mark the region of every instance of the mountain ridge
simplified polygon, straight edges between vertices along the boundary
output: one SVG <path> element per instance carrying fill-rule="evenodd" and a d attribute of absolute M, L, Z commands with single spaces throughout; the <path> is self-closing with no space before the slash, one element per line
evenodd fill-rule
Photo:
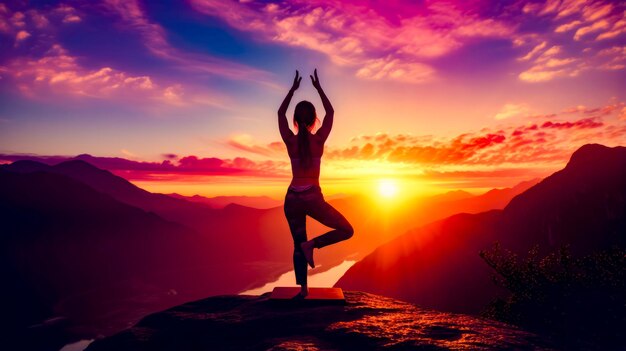
<path fill-rule="evenodd" d="M 497 240 L 504 248 L 523 255 L 535 245 L 539 245 L 539 254 L 550 252 L 568 243 L 574 255 L 581 255 L 616 245 L 625 247 L 626 221 L 626 147 L 609 148 L 601 145 L 582 146 L 563 170 L 558 171 L 512 199 L 503 210 L 494 210 L 477 214 L 457 215 L 414 229 L 382 245 L 349 269 L 335 285 L 347 289 L 362 290 L 402 299 L 425 306 L 454 312 L 477 313 L 492 299 L 502 292 L 491 283 L 491 270 L 478 255 L 479 251 L 487 249 Z M 451 291 L 464 291 L 465 303 L 460 305 Z M 379 280 L 385 283 L 374 284 Z"/>

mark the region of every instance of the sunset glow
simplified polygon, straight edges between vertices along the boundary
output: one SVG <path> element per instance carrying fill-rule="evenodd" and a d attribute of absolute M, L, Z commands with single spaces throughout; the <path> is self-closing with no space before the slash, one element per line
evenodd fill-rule
<path fill-rule="evenodd" d="M 626 341 L 624 330 L 626 236 L 626 0 L 194 0 L 172 1 L 128 0 L 0 0 L 0 236 L 4 302 L 5 345 L 20 345 L 19 350 L 292 349 L 347 350 L 372 349 L 500 350 L 505 349 L 623 349 Z"/>
<path fill-rule="evenodd" d="M 509 186 L 520 181 L 545 176 L 562 167 L 574 150 L 588 142 L 616 146 L 626 138 L 626 69 L 624 3 L 619 1 L 501 2 L 428 1 L 418 2 L 295 1 L 289 2 L 195 0 L 165 5 L 158 2 L 105 0 L 99 6 L 87 1 L 31 3 L 9 2 L 0 5 L 0 163 L 29 158 L 51 163 L 88 153 L 83 158 L 152 191 L 208 195 L 263 194 L 281 198 L 290 179 L 289 160 L 277 130 L 276 111 L 297 68 L 306 77 L 316 68 L 336 111 L 334 125 L 324 153 L 321 181 L 327 193 L 369 192 L 372 179 L 405 178 L 427 192 Z M 325 113 L 314 90 L 306 79 L 293 99 L 313 101 L 321 121 Z M 293 117 L 293 103 L 287 114 Z"/>
<path fill-rule="evenodd" d="M 388 179 L 384 179 L 379 181 L 378 190 L 379 194 L 383 197 L 388 198 L 392 198 L 396 196 L 398 192 L 398 187 L 397 183 L 393 180 Z"/>

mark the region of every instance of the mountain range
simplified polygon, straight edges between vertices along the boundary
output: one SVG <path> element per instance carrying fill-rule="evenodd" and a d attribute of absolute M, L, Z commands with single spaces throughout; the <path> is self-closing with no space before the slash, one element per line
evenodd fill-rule
<path fill-rule="evenodd" d="M 72 160 L 53 165 L 24 160 L 0 166 L 0 219 L 3 225 L 1 261 L 3 275 L 11 287 L 2 292 L 6 301 L 16 301 L 3 316 L 16 328 L 9 333 L 38 333 L 39 329 L 60 328 L 74 337 L 107 334 L 120 330 L 147 313 L 172 306 L 183 301 L 214 295 L 235 293 L 259 286 L 291 270 L 292 241 L 281 206 L 264 209 L 253 208 L 233 203 L 217 209 L 183 198 L 148 192 L 122 178 L 82 160 Z M 478 196 L 462 192 L 452 192 L 434 197 L 410 199 L 401 206 L 390 209 L 366 196 L 341 197 L 328 200 L 352 222 L 356 233 L 349 243 L 335 245 L 315 253 L 318 266 L 311 273 L 326 271 L 346 259 L 360 260 L 385 242 L 393 239 L 411 228 L 461 212 L 472 213 L 503 207 L 512 198 L 538 182 L 533 180 L 508 189 L 497 189 Z M 308 228 L 309 235 L 314 236 L 328 229 L 313 221 Z M 54 333 L 62 345 L 61 333 Z"/>
<path fill-rule="evenodd" d="M 335 285 L 343 288 L 366 291 L 397 298 L 439 310 L 469 313 L 477 313 L 502 292 L 491 282 L 492 270 L 479 256 L 480 250 L 487 250 L 497 242 L 504 248 L 523 257 L 536 245 L 538 254 L 542 255 L 567 245 L 576 257 L 615 246 L 626 248 L 626 147 L 609 148 L 601 145 L 591 144 L 582 147 L 573 154 L 566 167 L 514 197 L 504 209 L 472 214 L 459 214 L 412 230 L 382 245 L 350 268 Z"/>
<path fill-rule="evenodd" d="M 204 204 L 211 208 L 218 209 L 223 208 L 230 204 L 236 204 L 248 207 L 260 209 L 268 209 L 281 206 L 283 202 L 266 196 L 223 196 L 207 197 L 199 195 L 186 196 L 175 193 L 166 194 L 171 197 L 197 203 Z"/>

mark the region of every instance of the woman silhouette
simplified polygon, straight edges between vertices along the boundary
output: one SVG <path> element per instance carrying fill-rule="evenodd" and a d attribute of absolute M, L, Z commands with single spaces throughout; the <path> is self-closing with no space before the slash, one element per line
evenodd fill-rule
<path fill-rule="evenodd" d="M 305 101 L 299 102 L 295 108 L 293 123 L 297 131 L 297 136 L 289 129 L 286 112 L 294 93 L 299 87 L 302 78 L 297 71 L 291 88 L 278 110 L 278 118 L 280 134 L 286 146 L 291 162 L 293 177 L 285 197 L 284 210 L 294 242 L 293 263 L 297 285 L 301 285 L 301 290 L 296 297 L 304 297 L 308 294 L 307 279 L 307 263 L 314 268 L 313 252 L 314 248 L 321 248 L 350 238 L 353 234 L 353 228 L 343 215 L 326 202 L 322 194 L 319 184 L 320 164 L 325 142 L 328 137 L 332 127 L 334 115 L 334 111 L 330 102 L 321 87 L 317 74 L 315 69 L 314 76 L 310 76 L 313 85 L 319 93 L 326 115 L 320 128 L 314 135 L 311 132 L 316 123 L 317 119 L 315 108 L 312 103 Z M 307 241 L 306 226 L 306 219 L 307 215 L 327 226 L 334 229 L 322 235 Z"/>

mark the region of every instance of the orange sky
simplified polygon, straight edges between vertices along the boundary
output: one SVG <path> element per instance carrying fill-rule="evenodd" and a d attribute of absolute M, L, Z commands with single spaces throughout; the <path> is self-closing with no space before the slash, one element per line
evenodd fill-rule
<path fill-rule="evenodd" d="M 297 68 L 306 76 L 317 67 L 322 85 L 335 107 L 335 123 L 323 159 L 322 184 L 327 194 L 374 191 L 380 179 L 395 179 L 403 194 L 423 194 L 461 188 L 478 191 L 547 175 L 563 167 L 574 150 L 588 142 L 616 146 L 626 141 L 626 22 L 623 2 L 599 0 L 531 2 L 525 1 L 423 1 L 363 2 L 351 1 L 296 1 L 286 2 L 194 0 L 167 5 L 158 2 L 105 0 L 100 7 L 86 1 L 0 4 L 0 162 L 36 157 L 50 163 L 88 153 L 93 164 L 110 170 L 151 191 L 208 195 L 268 195 L 281 199 L 290 177 L 288 159 L 277 130 L 276 112 Z M 291 117 L 295 103 L 304 99 L 312 101 L 323 117 L 320 99 L 305 78 L 287 114 Z"/>

